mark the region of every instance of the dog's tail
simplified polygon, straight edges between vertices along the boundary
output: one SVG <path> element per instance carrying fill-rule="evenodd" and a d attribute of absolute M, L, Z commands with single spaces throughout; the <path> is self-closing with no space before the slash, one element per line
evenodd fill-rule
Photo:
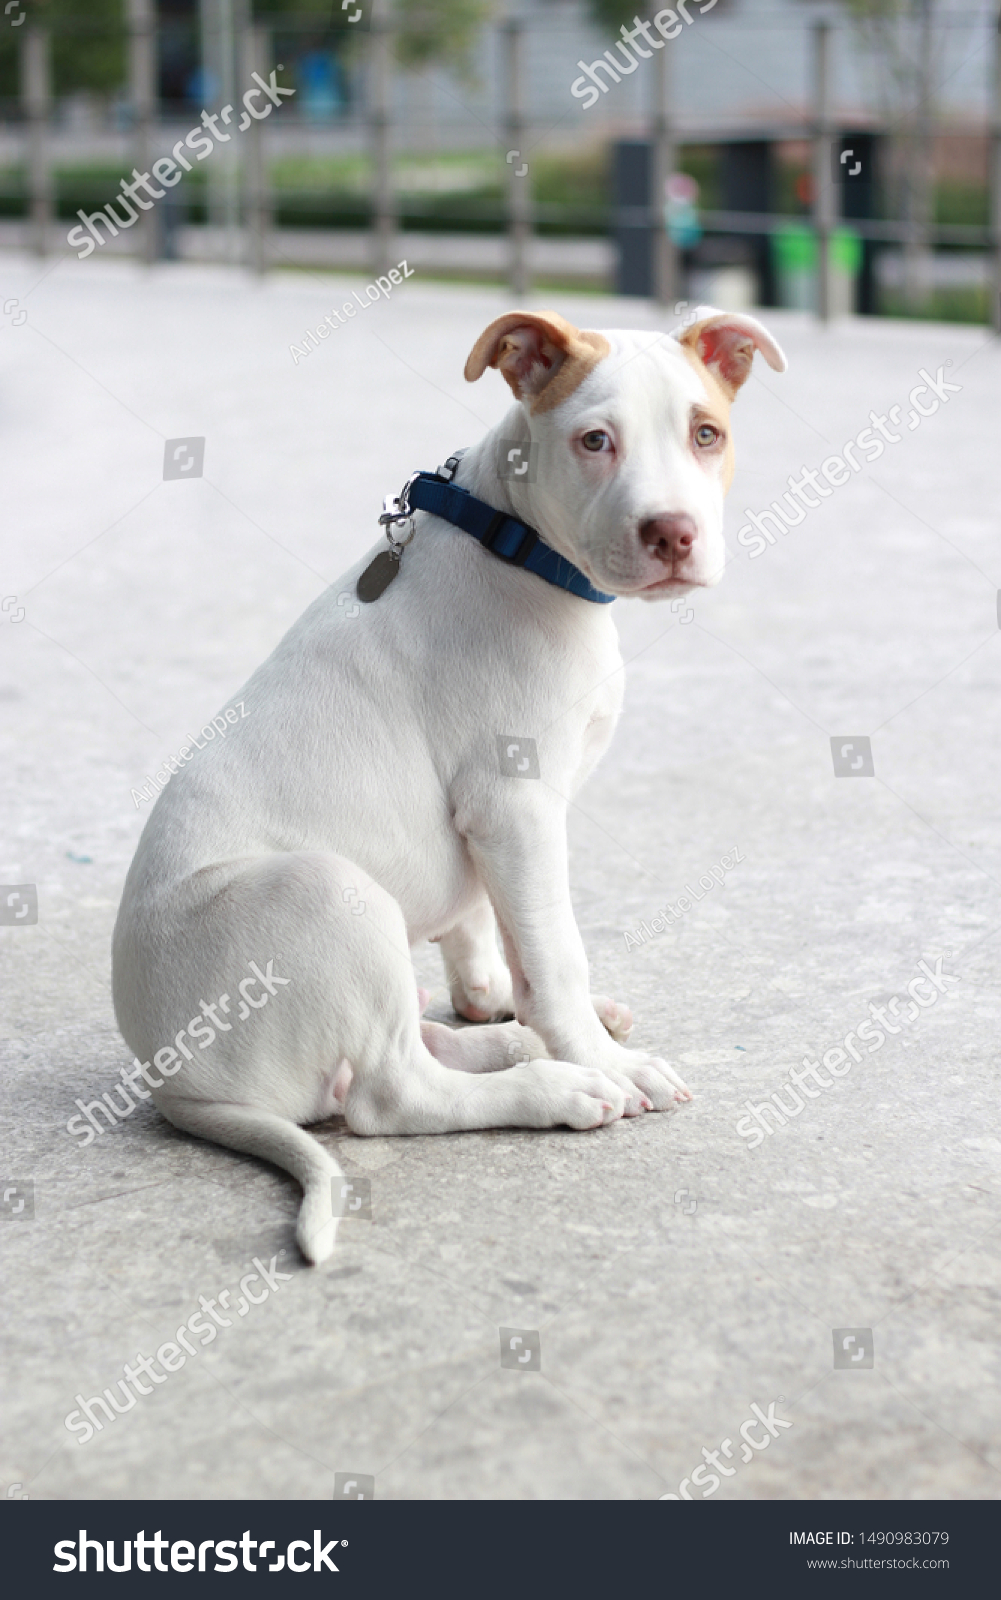
<path fill-rule="evenodd" d="M 203 1102 L 159 1097 L 160 1110 L 177 1127 L 230 1148 L 268 1160 L 293 1175 L 303 1187 L 303 1198 L 297 1222 L 296 1239 L 303 1256 L 314 1265 L 325 1260 L 333 1251 L 337 1226 L 332 1181 L 343 1176 L 340 1168 L 318 1141 L 289 1119 L 249 1106 L 229 1103 Z"/>

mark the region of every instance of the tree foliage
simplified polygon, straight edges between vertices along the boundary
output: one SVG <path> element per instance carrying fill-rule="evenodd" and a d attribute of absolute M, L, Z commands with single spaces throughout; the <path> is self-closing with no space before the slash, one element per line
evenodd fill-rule
<path fill-rule="evenodd" d="M 17 0 L 27 19 L 16 27 L 0 12 L 0 95 L 15 97 L 18 91 L 18 48 L 25 27 L 33 23 L 51 30 L 53 38 L 53 76 L 57 97 L 81 89 L 108 94 L 125 87 L 127 72 L 127 41 L 126 0 Z M 493 0 L 384 0 L 384 13 L 396 23 L 396 53 L 401 66 L 416 70 L 437 63 L 467 77 L 476 38 L 493 13 Z M 364 50 L 365 35 L 348 27 L 337 0 L 250 0 L 248 9 L 257 21 L 280 24 L 286 19 L 304 39 L 312 32 L 315 43 L 330 36 L 355 51 Z M 191 12 L 191 25 L 198 29 L 198 7 Z"/>
<path fill-rule="evenodd" d="M 397 56 L 403 66 L 418 69 L 433 64 L 447 66 L 462 76 L 469 76 L 472 53 L 476 40 L 493 9 L 490 0 L 397 0 L 394 8 L 399 29 L 397 36 Z"/>
<path fill-rule="evenodd" d="M 636 0 L 589 0 L 589 7 L 593 20 L 602 30 L 612 34 L 617 34 L 623 24 L 631 27 L 637 13 L 647 17 L 647 12 L 638 13 Z"/>
<path fill-rule="evenodd" d="M 404 67 L 419 69 L 432 64 L 441 64 L 462 72 L 467 71 L 476 38 L 493 10 L 491 0 L 383 0 L 380 8 L 383 19 L 395 23 L 397 58 Z M 255 14 L 262 17 L 283 14 L 301 21 L 314 16 L 352 43 L 363 40 L 365 35 L 346 25 L 337 0 L 254 0 Z M 368 11 L 379 0 L 361 0 Z"/>
<path fill-rule="evenodd" d="M 17 50 L 25 29 L 32 24 L 53 30 L 53 76 L 55 94 L 62 95 L 81 89 L 112 93 L 123 84 L 126 76 L 126 46 L 127 32 L 123 0 L 17 0 L 27 19 L 16 26 L 0 26 L 0 80 L 5 93 L 15 95 L 17 83 Z M 4 16 L 3 22 L 10 24 L 12 18 Z"/>
<path fill-rule="evenodd" d="M 623 24 L 630 28 L 639 19 L 651 20 L 659 10 L 671 7 L 662 0 L 657 0 L 657 4 L 645 4 L 636 0 L 588 0 L 588 8 L 593 22 L 604 32 L 614 35 L 618 34 Z M 730 8 L 730 0 L 717 0 L 712 9 L 715 15 L 723 15 Z M 696 0 L 691 0 L 692 8 L 689 13 L 693 21 L 700 15 Z"/>

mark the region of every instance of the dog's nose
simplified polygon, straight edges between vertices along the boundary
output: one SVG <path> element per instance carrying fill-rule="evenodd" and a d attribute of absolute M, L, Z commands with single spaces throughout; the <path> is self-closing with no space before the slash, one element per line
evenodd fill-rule
<path fill-rule="evenodd" d="M 685 513 L 671 513 L 646 520 L 640 525 L 639 534 L 642 543 L 650 553 L 666 565 L 672 565 L 675 560 L 683 560 L 690 552 L 697 536 L 697 529 L 693 518 Z"/>

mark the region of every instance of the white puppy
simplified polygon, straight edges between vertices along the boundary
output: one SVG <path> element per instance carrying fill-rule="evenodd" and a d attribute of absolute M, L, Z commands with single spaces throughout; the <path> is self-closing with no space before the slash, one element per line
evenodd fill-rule
<path fill-rule="evenodd" d="M 619 710 L 623 673 L 608 596 L 672 597 L 719 582 L 724 567 L 723 498 L 733 472 L 728 410 L 758 348 L 777 371 L 786 361 L 768 332 L 751 317 L 711 312 L 679 335 L 581 332 L 554 313 L 510 312 L 482 333 L 465 368 L 470 381 L 496 366 L 517 398 L 506 419 L 461 458 L 454 483 L 533 528 L 562 560 L 554 582 L 502 559 L 459 526 L 421 510 L 392 581 L 368 603 L 346 603 L 375 551 L 313 603 L 241 691 L 247 717 L 197 754 L 159 795 L 126 882 L 114 938 L 114 1002 L 123 1037 L 149 1069 L 157 1107 L 177 1127 L 274 1162 L 296 1176 L 305 1191 L 296 1234 L 305 1257 L 318 1262 L 332 1251 L 337 1218 L 336 1163 L 302 1127 L 341 1109 L 356 1134 L 413 1134 L 501 1126 L 586 1128 L 690 1098 L 679 1076 L 661 1059 L 622 1047 L 631 1022 L 623 1007 L 589 997 L 587 959 L 572 913 L 567 868 L 566 804 L 606 748 Z M 409 949 L 423 939 L 440 942 L 457 1012 L 476 1021 L 514 1013 L 518 1022 L 459 1031 L 421 1020 Z M 535 445 L 536 471 L 509 477 L 512 442 Z M 584 599 L 560 584 L 573 572 L 602 594 Z"/>

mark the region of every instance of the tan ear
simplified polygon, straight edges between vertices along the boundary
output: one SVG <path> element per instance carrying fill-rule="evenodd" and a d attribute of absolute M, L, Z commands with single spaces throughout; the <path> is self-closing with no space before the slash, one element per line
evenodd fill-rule
<path fill-rule="evenodd" d="M 517 399 L 529 401 L 532 413 L 550 410 L 567 398 L 599 361 L 611 351 L 605 336 L 588 330 L 581 331 L 557 313 L 512 311 L 495 320 L 480 336 L 469 355 L 463 372 L 467 381 L 477 380 L 489 366 L 498 368 Z"/>
<path fill-rule="evenodd" d="M 679 342 L 690 350 L 714 377 L 731 401 L 749 376 L 755 350 L 760 350 L 770 367 L 779 372 L 786 370 L 787 362 L 785 355 L 771 335 L 757 319 L 740 313 L 713 312 L 707 307 L 710 315 L 694 323 L 678 336 Z"/>

